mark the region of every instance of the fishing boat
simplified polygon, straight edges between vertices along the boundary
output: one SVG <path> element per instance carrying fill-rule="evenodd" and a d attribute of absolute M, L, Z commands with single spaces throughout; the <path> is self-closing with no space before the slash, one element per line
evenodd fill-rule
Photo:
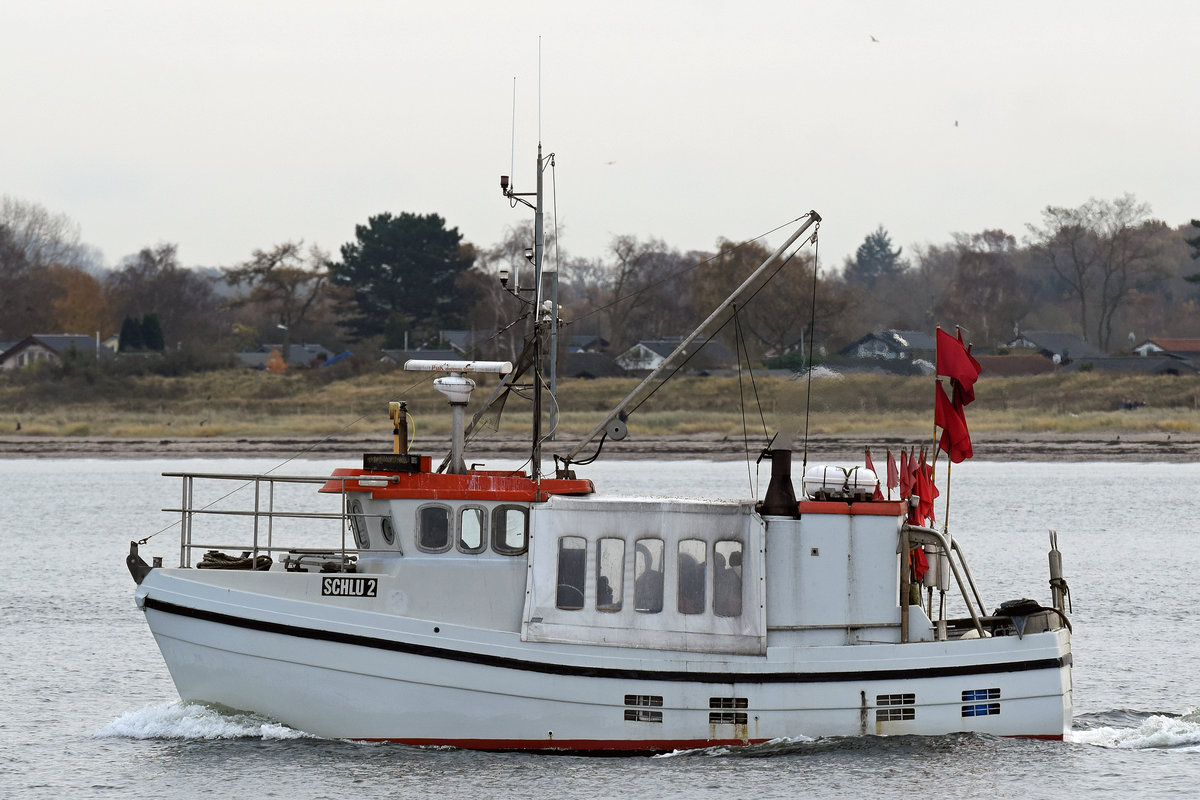
<path fill-rule="evenodd" d="M 543 156 L 539 145 L 537 203 L 524 202 L 503 177 L 504 195 L 535 208 L 537 252 L 529 349 L 514 361 L 409 361 L 406 370 L 428 373 L 451 405 L 451 451 L 440 460 L 413 451 L 406 400 L 390 404 L 391 444 L 354 465 L 320 475 L 166 473 L 180 481 L 178 566 L 141 554 L 148 540 L 132 542 L 126 563 L 137 585 L 135 595 L 182 699 L 257 713 L 318 736 L 474 749 L 630 753 L 758 743 L 791 737 L 960 733 L 1062 739 L 1072 719 L 1071 635 L 1060 555 L 1051 533 L 1048 604 L 1023 598 L 986 607 L 957 536 L 931 522 L 932 471 L 914 454 L 897 489 L 865 464 L 807 466 L 793 478 L 793 450 L 766 442 L 759 455 L 771 474 L 764 496 L 742 500 L 606 495 L 584 476 L 583 448 L 626 436 L 628 410 L 657 376 L 653 373 L 573 448 L 554 455 L 554 469 L 542 471 L 545 351 L 558 319 L 540 268 Z M 515 391 L 533 399 L 532 441 L 522 469 L 489 469 L 466 460 L 471 434 L 484 416 Z M 820 216 L 810 211 L 796 230 L 676 351 L 681 354 L 819 225 Z M 481 375 L 497 385 L 469 425 L 466 416 Z"/>

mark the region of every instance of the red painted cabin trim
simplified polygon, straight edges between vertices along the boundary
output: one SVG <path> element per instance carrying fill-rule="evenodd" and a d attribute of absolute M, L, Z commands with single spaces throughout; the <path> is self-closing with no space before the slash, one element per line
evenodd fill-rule
<path fill-rule="evenodd" d="M 798 504 L 798 510 L 801 515 L 806 513 L 815 514 L 834 514 L 872 516 L 899 516 L 908 512 L 908 504 L 903 501 L 875 501 L 853 502 L 827 501 L 803 501 Z"/>
<path fill-rule="evenodd" d="M 373 499 L 476 500 L 483 501 L 532 502 L 546 501 L 551 495 L 573 495 L 590 494 L 595 491 L 593 482 L 583 479 L 546 479 L 536 482 L 522 472 L 491 470 L 473 470 L 465 474 L 444 474 L 429 471 L 430 457 L 421 457 L 421 471 L 412 473 L 377 471 L 348 468 L 335 469 L 332 474 L 336 477 L 346 477 L 344 484 L 347 491 L 370 492 Z M 362 486 L 356 478 L 387 478 L 390 482 L 385 486 Z M 338 493 L 342 491 L 343 481 L 331 480 L 322 485 L 321 492 Z"/>

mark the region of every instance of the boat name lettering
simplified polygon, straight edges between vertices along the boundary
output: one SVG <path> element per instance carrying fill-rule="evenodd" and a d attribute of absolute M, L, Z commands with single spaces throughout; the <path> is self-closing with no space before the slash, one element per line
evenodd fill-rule
<path fill-rule="evenodd" d="M 325 577 L 322 581 L 321 596 L 329 596 L 377 597 L 378 578 Z"/>

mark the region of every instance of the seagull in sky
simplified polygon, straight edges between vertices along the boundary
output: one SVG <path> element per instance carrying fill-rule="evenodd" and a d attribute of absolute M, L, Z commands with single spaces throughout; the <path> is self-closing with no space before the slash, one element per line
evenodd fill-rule
<path fill-rule="evenodd" d="M 879 43 L 879 41 L 874 35 L 870 35 L 870 38 L 873 43 Z"/>

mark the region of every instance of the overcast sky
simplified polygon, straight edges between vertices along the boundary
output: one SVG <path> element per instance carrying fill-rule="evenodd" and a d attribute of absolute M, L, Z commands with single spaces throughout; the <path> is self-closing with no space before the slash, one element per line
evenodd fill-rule
<path fill-rule="evenodd" d="M 0 192 L 69 215 L 110 266 L 146 245 L 174 242 L 185 265 L 228 266 L 248 258 L 253 249 L 300 238 L 335 252 L 370 215 L 438 212 L 470 242 L 487 248 L 529 216 L 501 198 L 497 177 L 512 170 L 517 190 L 533 190 L 536 140 L 557 156 L 553 180 L 563 250 L 576 257 L 600 258 L 614 234 L 655 237 L 680 250 L 711 249 L 719 237 L 739 240 L 759 235 L 814 208 L 823 215 L 820 260 L 833 268 L 880 224 L 899 246 L 948 241 L 952 233 L 1001 228 L 1020 237 L 1046 205 L 1070 206 L 1131 192 L 1173 227 L 1200 215 L 1200 102 L 1197 97 L 1200 2 L 807 2 L 800 0 L 653 2 L 202 0 L 7 0 L 0 7 Z"/>

